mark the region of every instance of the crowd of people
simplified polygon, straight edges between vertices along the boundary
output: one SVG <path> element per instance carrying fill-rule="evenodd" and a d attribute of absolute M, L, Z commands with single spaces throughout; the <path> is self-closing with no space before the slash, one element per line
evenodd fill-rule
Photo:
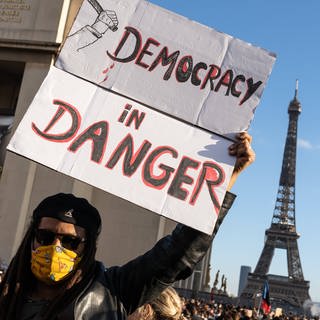
<path fill-rule="evenodd" d="M 320 320 L 317 316 L 311 317 L 294 315 L 293 313 L 286 314 L 280 308 L 276 308 L 266 315 L 262 309 L 254 308 L 248 308 L 244 306 L 236 306 L 229 304 L 216 303 L 215 301 L 206 301 L 202 299 L 187 299 L 178 294 L 178 293 L 173 287 L 168 287 L 155 299 L 145 304 L 139 308 L 129 316 L 129 320 L 214 320 L 261 320 L 265 319 L 276 320 Z"/>
<path fill-rule="evenodd" d="M 193 320 L 247 320 L 251 319 L 256 320 L 264 319 L 281 320 L 306 320 L 312 319 L 317 320 L 320 318 L 316 316 L 312 317 L 303 316 L 299 315 L 295 315 L 291 313 L 287 314 L 280 309 L 271 310 L 270 314 L 264 314 L 262 310 L 258 310 L 257 308 L 248 308 L 244 306 L 237 306 L 229 304 L 222 304 L 195 299 L 186 299 L 181 296 L 182 306 L 182 314 L 183 318 Z"/>

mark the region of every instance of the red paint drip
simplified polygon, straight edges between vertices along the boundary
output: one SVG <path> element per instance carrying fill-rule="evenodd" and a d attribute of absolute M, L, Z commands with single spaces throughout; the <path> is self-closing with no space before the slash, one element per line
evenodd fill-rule
<path fill-rule="evenodd" d="M 108 75 L 106 75 L 111 69 L 113 69 L 115 65 L 114 61 L 111 65 L 102 71 L 102 74 L 105 74 L 106 76 L 104 78 L 101 82 L 98 83 L 100 84 L 104 82 L 108 79 Z"/>

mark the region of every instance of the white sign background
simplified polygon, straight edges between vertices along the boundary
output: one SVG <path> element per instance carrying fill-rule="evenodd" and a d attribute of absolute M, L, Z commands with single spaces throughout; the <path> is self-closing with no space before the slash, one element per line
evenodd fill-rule
<path fill-rule="evenodd" d="M 275 60 L 274 54 L 228 35 L 205 26 L 173 13 L 143 0 L 99 0 L 101 7 L 115 19 L 117 30 L 111 26 L 111 19 L 104 17 L 110 28 L 106 27 L 89 1 L 85 0 L 56 62 L 56 66 L 71 73 L 156 108 L 168 114 L 216 133 L 230 136 L 240 131 L 247 130 L 250 124 Z M 173 71 L 167 80 L 162 79 L 171 64 L 162 67 L 161 62 L 151 71 L 150 67 L 163 48 L 167 48 L 168 55 L 179 52 Z M 122 59 L 131 55 L 139 37 L 141 42 L 135 58 L 128 63 L 116 62 L 109 57 L 115 53 L 128 25 L 139 33 L 136 38 L 131 31 L 117 56 Z M 193 70 L 192 74 L 185 82 L 177 81 L 177 67 L 182 58 L 188 56 L 193 60 L 181 65 L 182 68 Z M 211 90 L 210 81 L 201 89 L 211 65 L 216 65 L 218 69 L 213 69 L 211 74 L 220 73 L 212 82 L 214 90 Z M 241 103 L 249 88 L 261 81 L 261 83 L 247 101 Z M 199 85 L 191 84 L 192 76 L 201 80 Z M 196 65 L 200 68 L 195 72 Z M 138 58 L 142 51 L 142 57 Z"/>
<path fill-rule="evenodd" d="M 160 214 L 209 234 L 213 231 L 217 213 L 210 196 L 207 185 L 203 184 L 197 199 L 193 205 L 188 204 L 200 175 L 203 163 L 208 161 L 219 165 L 225 176 L 223 183 L 214 189 L 218 202 L 222 203 L 228 183 L 232 174 L 235 158 L 228 155 L 228 148 L 230 141 L 170 118 L 130 100 L 104 90 L 53 67 L 50 71 L 17 129 L 9 144 L 8 149 L 47 166 L 128 200 Z M 146 185 L 143 181 L 143 171 L 144 159 L 137 169 L 131 176 L 124 176 L 122 167 L 123 155 L 113 169 L 106 168 L 106 164 L 110 159 L 117 146 L 129 133 L 134 141 L 133 154 L 137 152 L 143 141 L 148 140 L 152 145 L 146 156 L 146 159 L 154 149 L 160 146 L 169 146 L 175 149 L 177 153 L 177 158 L 173 158 L 170 154 L 164 154 L 156 162 L 154 168 L 154 174 L 159 175 L 164 172 L 158 167 L 161 163 L 174 169 L 166 185 L 161 190 Z M 53 100 L 62 101 L 76 108 L 81 116 L 81 124 L 76 134 L 69 141 L 55 142 L 44 138 L 31 128 L 33 124 L 39 130 L 43 132 L 57 112 L 58 106 Z M 91 140 L 86 140 L 78 149 L 72 152 L 68 150 L 72 143 L 91 125 L 102 120 L 108 122 L 108 131 L 105 148 L 101 159 L 97 162 L 91 160 L 92 145 Z M 187 168 L 183 174 L 193 180 L 189 183 L 182 183 L 179 187 L 187 192 L 185 201 L 168 194 L 168 190 L 175 176 L 178 166 L 186 156 L 200 163 L 198 168 Z M 70 130 L 72 122 L 70 114 L 66 111 L 47 132 L 47 134 L 63 134 Z M 144 112 L 145 116 L 138 129 L 133 123 L 126 125 L 132 110 L 137 110 L 140 114 Z M 133 105 L 124 120 L 119 120 L 127 104 Z"/>

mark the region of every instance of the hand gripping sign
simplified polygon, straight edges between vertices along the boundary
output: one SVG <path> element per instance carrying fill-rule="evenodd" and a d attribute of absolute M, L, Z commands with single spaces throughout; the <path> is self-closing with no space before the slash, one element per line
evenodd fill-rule
<path fill-rule="evenodd" d="M 230 135 L 243 130 L 247 130 L 253 117 L 255 109 L 258 104 L 275 59 L 274 55 L 262 49 L 175 14 L 143 0 L 125 0 L 117 1 L 107 0 L 91 1 L 85 0 L 56 62 L 56 66 L 73 74 L 141 102 L 162 112 L 213 132 L 224 135 Z M 97 12 L 102 15 L 107 18 L 97 19 Z M 110 27 L 114 20 L 117 29 Z M 113 32 L 103 32 L 111 28 Z"/>

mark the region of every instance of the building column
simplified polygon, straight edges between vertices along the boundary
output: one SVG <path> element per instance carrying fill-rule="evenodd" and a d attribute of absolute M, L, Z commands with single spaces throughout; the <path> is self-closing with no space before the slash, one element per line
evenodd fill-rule
<path fill-rule="evenodd" d="M 73 185 L 72 192 L 75 196 L 80 197 L 86 198 L 90 203 L 92 200 L 93 191 L 93 187 L 92 186 L 88 184 L 78 180 L 74 180 Z"/>

